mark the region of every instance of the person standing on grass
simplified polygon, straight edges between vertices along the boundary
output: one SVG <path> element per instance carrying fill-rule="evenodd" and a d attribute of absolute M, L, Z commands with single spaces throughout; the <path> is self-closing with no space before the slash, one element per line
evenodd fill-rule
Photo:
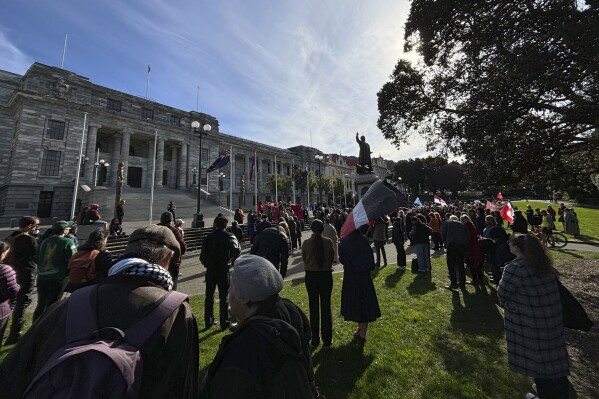
<path fill-rule="evenodd" d="M 337 232 L 335 228 L 330 224 L 330 220 L 328 217 L 324 219 L 326 220 L 325 221 L 323 233 L 323 237 L 329 238 L 333 243 L 334 250 L 335 252 L 334 263 L 338 263 L 339 261 L 338 248 L 338 241 L 339 241 Z M 383 252 L 384 254 L 384 250 L 383 248 Z"/>
<path fill-rule="evenodd" d="M 19 219 L 19 230 L 12 233 L 7 239 L 11 245 L 11 250 L 6 262 L 12 266 L 16 273 L 17 281 L 20 287 L 15 301 L 11 320 L 10 330 L 6 341 L 6 345 L 11 345 L 16 343 L 20 339 L 25 321 L 25 311 L 32 301 L 32 296 L 34 287 L 37 264 L 37 252 L 38 246 L 36 238 L 40 221 L 37 217 L 25 216 Z"/>
<path fill-rule="evenodd" d="M 10 245 L 8 242 L 0 240 L 0 349 L 2 346 L 4 333 L 7 326 L 9 317 L 11 314 L 15 299 L 20 288 L 18 283 L 16 274 L 11 265 L 4 263 L 11 249 Z"/>
<path fill-rule="evenodd" d="M 70 221 L 58 221 L 52 225 L 51 231 L 52 235 L 43 241 L 39 247 L 38 260 L 37 290 L 38 294 L 38 302 L 33 314 L 33 321 L 38 320 L 42 315 L 51 305 L 59 300 L 63 293 L 63 289 L 66 284 L 66 280 L 68 276 L 68 264 L 70 257 L 77 252 L 77 248 L 73 241 L 66 236 L 74 222 Z"/>
<path fill-rule="evenodd" d="M 369 323 L 375 321 L 381 314 L 377 297 L 370 273 L 375 267 L 373 256 L 368 240 L 360 230 L 355 230 L 340 241 L 340 260 L 344 268 L 344 274 L 341 297 L 341 314 L 346 321 L 352 321 L 358 324 L 353 336 L 362 343 L 366 343 L 366 335 Z"/>
<path fill-rule="evenodd" d="M 480 246 L 478 234 L 478 231 L 474 224 L 468 215 L 464 214 L 461 217 L 461 222 L 465 225 L 468 230 L 469 235 L 469 239 L 466 250 L 466 258 L 465 256 L 466 263 L 470 270 L 472 277 L 471 284 L 476 285 L 481 284 L 483 276 L 482 269 L 482 264 Z"/>
<path fill-rule="evenodd" d="M 504 308 L 505 328 L 509 366 L 511 370 L 534 378 L 538 395 L 529 392 L 527 398 L 549 399 L 554 398 L 569 398 L 569 384 L 567 376 L 569 372 L 569 361 L 565 343 L 561 298 L 555 273 L 552 266 L 552 261 L 541 242 L 533 235 L 516 233 L 510 236 L 509 243 L 510 250 L 517 258 L 506 265 L 497 290 L 499 300 Z"/>
<path fill-rule="evenodd" d="M 332 241 L 322 235 L 324 228 L 323 221 L 316 219 L 312 221 L 311 227 L 312 233 L 311 237 L 304 241 L 302 248 L 302 258 L 305 269 L 305 283 L 309 301 L 310 322 L 312 331 L 311 347 L 317 347 L 320 343 L 320 325 L 322 328 L 322 337 L 323 347 L 327 349 L 331 348 L 332 342 L 332 328 L 331 299 L 333 283 L 332 275 L 334 255 L 335 255 Z"/>
<path fill-rule="evenodd" d="M 409 234 L 415 246 L 418 262 L 418 272 L 424 273 L 431 271 L 430 250 L 430 236 L 433 230 L 427 225 L 425 216 L 419 213 L 414 217 L 412 219 L 412 229 Z"/>
<path fill-rule="evenodd" d="M 580 230 L 576 213 L 574 211 L 572 208 L 566 208 L 564 215 L 564 228 L 565 232 L 571 234 L 576 237 L 580 234 Z"/>
<path fill-rule="evenodd" d="M 404 219 L 405 217 L 403 211 L 399 211 L 398 216 L 394 218 L 392 230 L 392 241 L 396 248 L 397 254 L 397 263 L 399 270 L 406 270 L 406 255 L 404 246 L 405 242 L 405 226 Z"/>
<path fill-rule="evenodd" d="M 445 287 L 449 289 L 456 289 L 460 287 L 464 288 L 465 283 L 464 257 L 469 238 L 469 234 L 467 228 L 461 223 L 456 215 L 451 215 L 448 221 L 441 226 L 441 236 L 446 248 L 446 259 L 450 281 L 450 285 Z M 456 278 L 456 268 L 458 276 Z"/>

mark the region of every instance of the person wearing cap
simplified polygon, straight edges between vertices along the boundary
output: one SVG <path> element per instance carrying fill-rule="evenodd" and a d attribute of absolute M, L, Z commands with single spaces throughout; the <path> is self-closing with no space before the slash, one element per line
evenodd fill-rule
<path fill-rule="evenodd" d="M 179 244 L 171 230 L 163 226 L 151 225 L 132 231 L 125 250 L 120 260 L 111 267 L 106 278 L 93 294 L 99 330 L 111 327 L 125 331 L 158 305 L 173 286 L 173 280 L 168 272 L 170 257 L 177 256 L 180 251 Z M 199 392 L 199 338 L 197 324 L 190 305 L 185 300 L 140 347 L 143 364 L 139 397 L 162 399 L 197 399 Z M 40 369 L 57 350 L 66 344 L 66 317 L 69 301 L 76 297 L 72 296 L 53 307 L 29 329 L 0 365 L 0 385 L 3 389 L 0 397 L 20 398 Z"/>
<path fill-rule="evenodd" d="M 460 222 L 459 218 L 455 215 L 450 215 L 448 221 L 441 226 L 441 237 L 446 247 L 446 260 L 451 284 L 445 287 L 449 289 L 457 289 L 459 282 L 459 287 L 464 288 L 465 284 L 465 280 L 464 259 L 466 250 L 469 240 L 469 233 L 465 225 Z M 458 275 L 456 278 L 456 268 Z"/>
<path fill-rule="evenodd" d="M 82 224 L 92 224 L 97 221 L 101 220 L 101 216 L 99 213 L 98 208 L 99 210 L 99 205 L 94 203 L 95 204 L 91 204 L 89 208 L 85 214 L 83 219 Z"/>
<path fill-rule="evenodd" d="M 229 287 L 228 275 L 229 265 L 229 261 L 237 257 L 240 252 L 240 245 L 235 236 L 225 230 L 229 220 L 223 216 L 217 216 L 214 221 L 214 230 L 204 238 L 200 255 L 200 260 L 206 269 L 206 276 L 205 274 L 206 285 L 204 309 L 204 322 L 207 329 L 216 324 L 214 317 L 214 294 L 217 287 L 219 292 L 220 308 L 219 316 L 221 329 L 227 329 L 231 324 L 229 317 L 227 295 Z"/>
<path fill-rule="evenodd" d="M 175 219 L 175 227 L 179 232 L 184 239 L 184 235 L 185 237 L 184 231 L 182 226 L 185 222 L 181 219 Z"/>
<path fill-rule="evenodd" d="M 202 393 L 204 398 L 269 398 L 273 397 L 304 398 L 314 398 L 312 365 L 309 344 L 311 334 L 308 319 L 299 307 L 289 300 L 280 297 L 279 293 L 283 286 L 283 278 L 269 260 L 255 255 L 242 255 L 235 260 L 230 277 L 228 297 L 232 314 L 239 322 L 233 333 L 223 338 L 217 354 L 208 371 Z M 280 351 L 281 346 L 301 356 L 281 356 Z"/>
<path fill-rule="evenodd" d="M 167 211 L 161 214 L 160 222 L 158 225 L 166 227 L 173 232 L 179 245 L 180 249 L 177 256 L 173 256 L 170 260 L 170 266 L 168 270 L 172 277 L 174 284 L 174 289 L 177 290 L 177 284 L 182 256 L 186 253 L 187 247 L 186 243 L 180 231 L 173 225 L 174 217 L 172 213 Z"/>
<path fill-rule="evenodd" d="M 77 252 L 77 248 L 75 244 L 71 239 L 65 236 L 69 234 L 70 229 L 74 222 L 61 220 L 53 224 L 51 230 L 52 235 L 43 241 L 39 247 L 38 252 L 38 267 L 37 284 L 38 302 L 33 314 L 34 323 L 46 310 L 51 305 L 61 298 L 68 274 L 68 263 L 71 256 Z"/>

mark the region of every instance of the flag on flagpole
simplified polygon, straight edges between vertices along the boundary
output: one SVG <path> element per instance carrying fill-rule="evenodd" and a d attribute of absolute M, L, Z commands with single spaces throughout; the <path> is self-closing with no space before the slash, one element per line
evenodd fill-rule
<path fill-rule="evenodd" d="M 228 164 L 230 160 L 230 153 L 231 152 L 227 151 L 223 154 L 216 160 L 211 164 L 207 170 L 207 174 L 208 173 L 221 168 Z"/>
<path fill-rule="evenodd" d="M 308 174 L 308 170 L 307 165 L 304 169 L 304 170 L 299 176 L 299 181 L 300 183 L 304 181 L 303 180 L 307 178 Z"/>
<path fill-rule="evenodd" d="M 249 182 L 251 182 L 253 177 L 254 170 L 256 157 L 255 156 L 252 160 L 252 163 L 250 167 L 249 178 Z"/>
<path fill-rule="evenodd" d="M 420 199 L 418 198 L 420 197 L 417 197 L 414 202 L 414 205 L 420 206 L 424 206 L 423 205 Z"/>
<path fill-rule="evenodd" d="M 340 237 L 343 238 L 360 227 L 372 221 L 393 211 L 400 206 L 407 203 L 405 198 L 396 187 L 384 181 L 378 180 L 370 186 L 370 187 L 347 217 L 340 231 Z"/>
<path fill-rule="evenodd" d="M 501 217 L 509 223 L 513 223 L 514 210 L 511 204 L 512 203 L 508 201 L 505 206 L 501 209 L 500 213 Z"/>
<path fill-rule="evenodd" d="M 434 197 L 434 203 L 439 204 L 443 206 L 447 206 L 446 202 L 440 197 L 436 195 Z"/>
<path fill-rule="evenodd" d="M 502 200 L 503 200 L 503 197 L 501 192 L 500 191 L 497 195 L 497 199 Z"/>

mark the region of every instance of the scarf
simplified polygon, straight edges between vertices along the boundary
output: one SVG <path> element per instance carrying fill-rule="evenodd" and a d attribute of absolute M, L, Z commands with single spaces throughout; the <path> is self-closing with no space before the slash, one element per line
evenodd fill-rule
<path fill-rule="evenodd" d="M 168 291 L 172 290 L 174 284 L 170 273 L 165 269 L 159 265 L 149 263 L 143 259 L 135 258 L 126 258 L 128 259 L 123 259 L 115 263 L 110 269 L 107 276 L 121 275 L 140 276 L 144 276 L 154 283 L 158 284 Z"/>

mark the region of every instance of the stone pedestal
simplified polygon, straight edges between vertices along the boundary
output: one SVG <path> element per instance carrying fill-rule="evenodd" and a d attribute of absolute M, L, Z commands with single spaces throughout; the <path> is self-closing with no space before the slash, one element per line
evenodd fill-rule
<path fill-rule="evenodd" d="M 355 184 L 357 192 L 357 198 L 356 202 L 360 200 L 364 194 L 368 191 L 369 187 L 376 181 L 380 178 L 374 173 L 368 173 L 364 174 L 358 174 L 355 180 Z"/>
<path fill-rule="evenodd" d="M 225 191 L 219 191 L 218 196 L 218 204 L 220 207 L 228 209 L 227 202 L 227 192 Z"/>

